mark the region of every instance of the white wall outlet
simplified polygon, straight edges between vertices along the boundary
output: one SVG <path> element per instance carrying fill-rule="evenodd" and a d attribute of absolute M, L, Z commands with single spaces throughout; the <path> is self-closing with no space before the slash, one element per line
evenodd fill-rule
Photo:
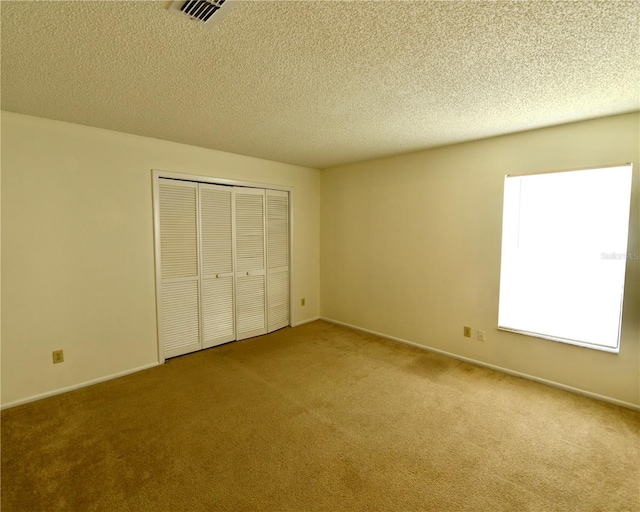
<path fill-rule="evenodd" d="M 64 362 L 64 357 L 63 350 L 56 350 L 52 352 L 53 359 L 53 363 L 56 364 Z"/>
<path fill-rule="evenodd" d="M 486 341 L 485 336 L 485 331 L 483 330 L 478 330 L 478 340 L 483 342 Z"/>

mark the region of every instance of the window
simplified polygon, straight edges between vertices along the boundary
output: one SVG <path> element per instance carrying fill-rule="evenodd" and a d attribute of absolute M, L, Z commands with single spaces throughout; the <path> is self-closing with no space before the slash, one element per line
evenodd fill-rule
<path fill-rule="evenodd" d="M 614 352 L 619 351 L 619 346 L 626 262 L 628 258 L 638 258 L 638 254 L 627 254 L 632 165 L 627 164 L 601 168 L 505 177 L 499 310 L 498 328 L 553 340 Z"/>

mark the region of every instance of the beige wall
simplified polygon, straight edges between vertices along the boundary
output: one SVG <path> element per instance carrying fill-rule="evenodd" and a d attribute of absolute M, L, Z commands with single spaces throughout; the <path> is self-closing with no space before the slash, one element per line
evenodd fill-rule
<path fill-rule="evenodd" d="M 294 189 L 294 265 L 292 298 L 296 305 L 292 321 L 297 323 L 319 316 L 319 213 L 320 171 L 104 130 L 9 113 L 2 114 L 2 405 L 142 367 L 157 362 L 152 194 L 151 169 L 289 186 Z M 65 363 L 53 366 L 51 355 L 53 349 L 64 349 Z M 304 308 L 299 307 L 301 297 L 308 299 Z"/>
<path fill-rule="evenodd" d="M 321 228 L 321 316 L 550 381 L 636 405 L 640 404 L 640 339 L 639 260 L 628 261 L 621 347 L 618 355 L 497 330 L 503 180 L 506 173 L 524 173 L 626 162 L 634 162 L 631 222 L 629 252 L 640 252 L 639 172 L 640 114 L 635 113 L 495 138 L 329 169 L 322 172 Z M 463 338 L 463 325 L 473 326 L 473 339 Z M 477 328 L 486 330 L 487 342 L 477 342 Z"/>
<path fill-rule="evenodd" d="M 640 114 L 625 115 L 474 142 L 322 171 L 11 113 L 2 113 L 2 405 L 8 404 L 149 365 L 157 361 L 151 182 L 151 169 L 290 186 L 294 187 L 294 323 L 322 316 L 632 404 L 640 404 L 640 261 L 629 260 L 621 351 L 617 355 L 496 331 L 503 177 L 507 173 L 520 173 L 631 161 L 635 165 L 629 252 L 640 252 L 639 170 Z M 53 366 L 50 351 L 65 349 L 65 363 Z M 462 325 L 473 326 L 474 339 L 462 338 Z M 488 332 L 485 344 L 475 340 L 477 328 Z M 307 298 L 306 308 L 298 306 L 301 297 Z M 319 264 L 322 304 L 319 308 Z"/>

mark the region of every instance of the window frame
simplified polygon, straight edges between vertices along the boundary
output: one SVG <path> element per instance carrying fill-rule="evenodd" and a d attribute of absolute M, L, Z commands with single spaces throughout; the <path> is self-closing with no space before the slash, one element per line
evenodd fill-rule
<path fill-rule="evenodd" d="M 499 276 L 499 293 L 497 330 L 509 332 L 562 343 L 612 353 L 619 353 L 622 335 L 625 284 L 627 276 L 627 267 L 629 259 L 638 259 L 628 253 L 630 236 L 631 208 L 631 203 L 633 192 L 633 162 L 623 163 L 547 171 L 505 175 L 503 189 L 503 204 L 501 234 L 501 259 Z M 626 248 L 622 258 L 625 262 L 622 278 L 622 291 L 621 289 L 617 342 L 615 347 L 559 336 L 500 325 L 502 299 L 505 250 L 504 240 L 505 234 L 505 209 L 507 189 L 506 183 L 509 178 L 519 178 L 542 175 L 563 173 L 580 171 L 603 170 L 610 168 L 622 168 L 628 166 L 629 178 L 629 208 L 626 223 Z M 601 259 L 605 259 L 605 253 L 601 253 Z"/>

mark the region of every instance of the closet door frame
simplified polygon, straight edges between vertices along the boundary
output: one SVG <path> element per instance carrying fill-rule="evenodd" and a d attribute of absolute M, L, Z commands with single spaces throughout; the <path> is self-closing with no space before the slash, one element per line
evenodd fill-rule
<path fill-rule="evenodd" d="M 293 254 L 294 240 L 293 236 L 294 230 L 294 220 L 293 216 L 294 204 L 294 192 L 293 187 L 267 183 L 263 183 L 179 173 L 154 169 L 152 169 L 153 216 L 155 260 L 156 308 L 156 317 L 158 361 L 161 365 L 166 360 L 164 348 L 160 342 L 160 337 L 162 306 L 162 294 L 160 240 L 159 178 L 209 184 L 286 191 L 289 195 L 289 321 L 289 326 L 293 326 L 294 303 L 292 293 L 294 286 L 294 264 Z"/>

